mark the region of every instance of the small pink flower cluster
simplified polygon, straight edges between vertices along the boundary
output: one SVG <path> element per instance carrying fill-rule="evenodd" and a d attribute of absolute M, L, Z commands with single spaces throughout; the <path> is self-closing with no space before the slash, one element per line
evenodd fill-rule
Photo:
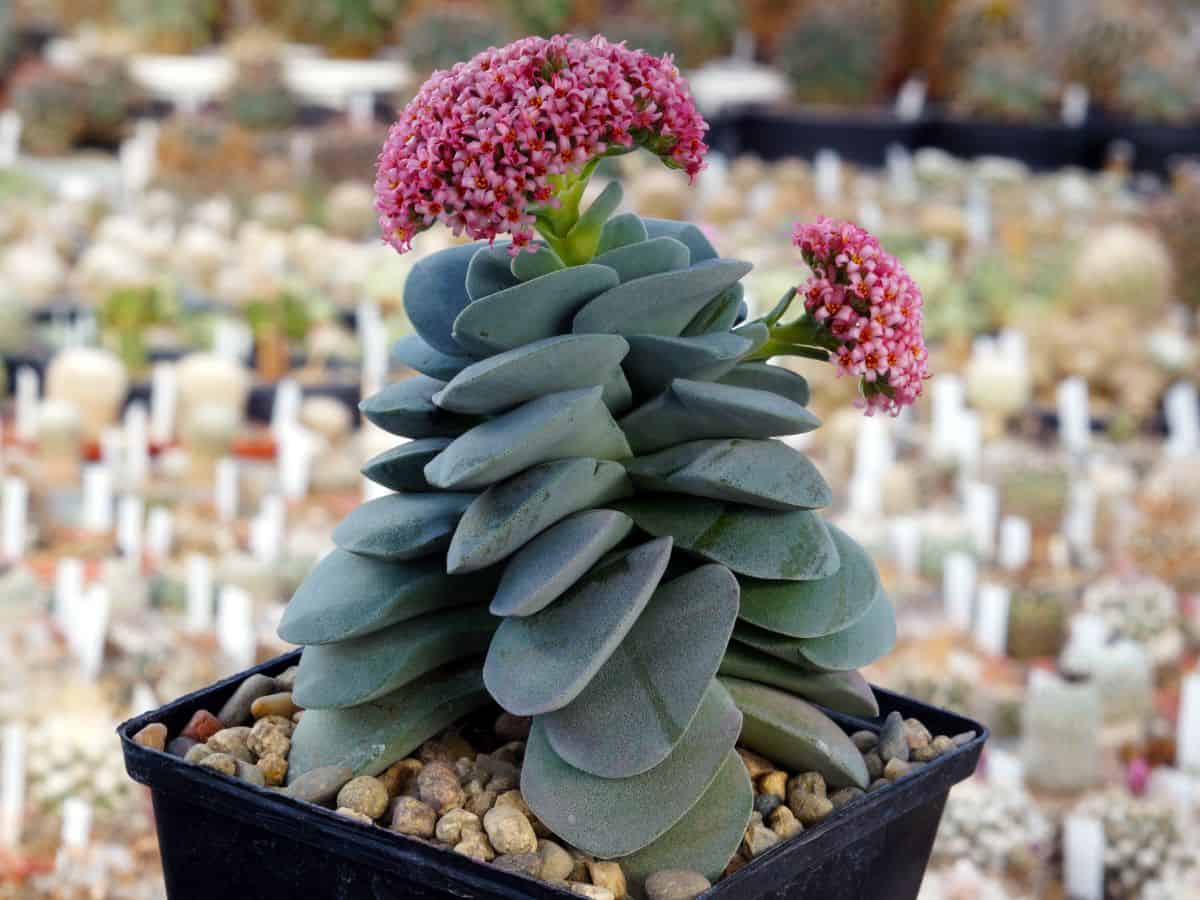
<path fill-rule="evenodd" d="M 812 224 L 797 224 L 792 237 L 814 275 L 800 288 L 808 315 L 834 338 L 837 372 L 860 377 L 868 416 L 881 409 L 894 415 L 921 395 L 924 380 L 929 377 L 927 352 L 922 331 L 922 296 L 918 287 L 895 257 L 883 250 L 874 235 L 851 223 L 820 217 Z"/>
<path fill-rule="evenodd" d="M 702 169 L 707 125 L 695 107 L 687 87 L 670 57 L 657 58 L 598 37 L 586 41 L 565 36 L 524 38 L 498 50 L 493 48 L 430 78 L 392 126 L 379 158 L 376 182 L 376 204 L 384 239 L 401 253 L 410 249 L 412 237 L 440 220 L 456 233 L 489 240 L 510 232 L 516 249 L 529 244 L 535 221 L 531 206 L 554 204 L 552 176 L 574 173 L 609 148 L 643 146 L 692 177 Z"/>

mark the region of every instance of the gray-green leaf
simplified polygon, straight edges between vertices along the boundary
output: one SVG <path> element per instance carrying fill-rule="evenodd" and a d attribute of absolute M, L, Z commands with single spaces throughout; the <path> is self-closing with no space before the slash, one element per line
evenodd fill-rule
<path fill-rule="evenodd" d="M 374 499 L 358 506 L 334 529 L 333 540 L 340 549 L 363 556 L 384 561 L 398 561 L 414 559 L 431 554 L 448 547 L 455 528 L 464 511 L 476 497 L 473 493 L 394 494 Z"/>
<path fill-rule="evenodd" d="M 427 492 L 435 489 L 425 480 L 424 467 L 452 442 L 450 438 L 427 438 L 405 442 L 377 455 L 363 465 L 361 472 L 365 477 L 392 490 L 414 492 Z"/>
<path fill-rule="evenodd" d="M 451 437 L 461 434 L 477 423 L 479 419 L 442 410 L 435 405 L 431 397 L 445 386 L 441 381 L 422 375 L 416 375 L 391 384 L 361 402 L 359 409 L 369 421 L 392 434 L 412 438 Z"/>
<path fill-rule="evenodd" d="M 720 674 L 760 683 L 779 688 L 830 709 L 847 714 L 868 718 L 878 717 L 878 704 L 873 691 L 863 676 L 858 671 L 836 672 L 812 672 L 789 664 L 782 660 L 733 641 L 728 646 L 720 667 Z"/>
<path fill-rule="evenodd" d="M 810 399 L 809 385 L 803 376 L 786 368 L 764 362 L 741 363 L 720 379 L 720 383 L 740 387 L 762 390 L 777 394 L 803 406 L 807 406 Z"/>
<path fill-rule="evenodd" d="M 462 355 L 450 355 L 434 348 L 427 343 L 416 333 L 400 339 L 391 347 L 390 356 L 393 364 L 401 364 L 409 367 L 423 375 L 443 381 L 448 380 L 475 361 L 473 357 Z"/>
<path fill-rule="evenodd" d="M 485 683 L 496 701 L 513 715 L 535 715 L 564 707 L 579 695 L 627 634 L 646 605 L 667 566 L 671 549 L 670 538 L 646 543 L 597 568 L 554 603 L 532 616 L 507 618 L 502 623 L 490 647 L 484 669 Z"/>
<path fill-rule="evenodd" d="M 505 241 L 489 246 L 485 245 L 472 256 L 467 271 L 465 281 L 466 291 L 473 302 L 516 285 L 521 281 L 511 270 L 511 258 L 508 253 L 510 242 Z"/>
<path fill-rule="evenodd" d="M 715 380 L 733 368 L 750 346 L 750 342 L 727 331 L 692 337 L 664 337 L 652 335 L 632 335 L 628 337 L 629 351 L 622 364 L 632 386 L 643 395 L 653 395 L 667 389 L 674 379 L 679 378 L 706 381 Z"/>
<path fill-rule="evenodd" d="M 608 220 L 603 226 L 596 253 L 601 254 L 620 247 L 647 240 L 646 228 L 641 219 L 634 213 L 623 213 Z"/>
<path fill-rule="evenodd" d="M 686 269 L 690 263 L 690 253 L 686 245 L 672 238 L 662 237 L 609 250 L 594 257 L 593 262 L 611 267 L 617 272 L 622 283 L 656 273 Z"/>
<path fill-rule="evenodd" d="M 700 228 L 691 223 L 673 220 L 650 218 L 642 219 L 648 237 L 653 238 L 663 236 L 672 237 L 682 242 L 689 248 L 692 264 L 718 258 L 719 254 Z"/>
<path fill-rule="evenodd" d="M 410 271 L 404 284 L 403 303 L 408 317 L 417 333 L 433 348 L 451 356 L 463 355 L 465 351 L 452 337 L 452 328 L 455 318 L 471 301 L 465 284 L 471 258 L 482 248 L 488 246 L 483 241 L 449 248 L 427 256 L 418 261 Z"/>
<path fill-rule="evenodd" d="M 629 634 L 578 697 L 564 708 L 545 714 L 541 719 L 551 746 L 563 760 L 580 770 L 605 778 L 627 778 L 644 773 L 663 762 L 686 732 L 719 665 L 733 629 L 738 602 L 737 582 L 727 568 L 708 564 L 659 587 Z M 673 652 L 671 648 L 686 648 L 686 652 Z"/>

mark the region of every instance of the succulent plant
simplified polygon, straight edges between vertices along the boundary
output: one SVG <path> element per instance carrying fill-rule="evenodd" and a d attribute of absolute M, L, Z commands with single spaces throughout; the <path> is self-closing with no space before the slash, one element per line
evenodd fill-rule
<path fill-rule="evenodd" d="M 1053 113 L 1053 105 L 1058 95 L 1058 86 L 1052 74 L 1032 63 L 1025 53 L 1000 51 L 976 55 L 963 74 L 955 100 L 955 106 L 966 114 L 1004 121 L 1025 122 L 1042 121 Z"/>
<path fill-rule="evenodd" d="M 159 52 L 180 53 L 187 52 L 212 42 L 219 13 L 218 0 L 117 0 L 117 15 L 124 23 L 139 34 L 146 45 Z"/>
<path fill-rule="evenodd" d="M 1193 124 L 1200 113 L 1200 94 L 1193 79 L 1185 74 L 1192 67 L 1182 64 L 1176 66 L 1156 65 L 1146 61 L 1137 61 L 1124 72 L 1118 89 L 1117 106 L 1125 115 L 1140 121 L 1145 120 L 1175 124 Z"/>
<path fill-rule="evenodd" d="M 1021 48 L 1025 39 L 1022 4 L 1013 0 L 960 0 L 955 5 L 944 32 L 939 56 L 934 62 L 930 76 L 930 92 L 937 98 L 953 97 L 960 90 L 962 80 L 976 59 L 981 56 L 989 56 L 1002 48 Z"/>
<path fill-rule="evenodd" d="M 802 103 L 854 108 L 866 106 L 879 97 L 886 59 L 887 26 L 878 8 L 868 4 L 855 3 L 834 8 L 821 3 L 806 9 L 781 37 L 776 52 L 776 63 L 788 77 L 796 99 Z"/>
<path fill-rule="evenodd" d="M 291 126 L 295 121 L 298 109 L 296 100 L 283 78 L 282 69 L 278 62 L 270 59 L 257 61 L 242 61 L 239 65 L 239 73 L 225 100 L 225 107 L 228 114 L 239 126 L 252 130 L 279 130 Z"/>
<path fill-rule="evenodd" d="M 67 152 L 86 134 L 87 122 L 86 84 L 73 73 L 41 64 L 26 64 L 14 76 L 9 94 L 10 106 L 22 117 L 21 141 L 26 150 L 37 155 L 59 155 Z"/>
<path fill-rule="evenodd" d="M 368 57 L 392 39 L 408 4 L 405 0 L 300 0 L 287 5 L 286 24 L 292 32 L 303 38 L 323 45 L 336 55 L 352 57 Z"/>
<path fill-rule="evenodd" d="M 403 42 L 409 62 L 417 74 L 424 74 L 451 67 L 460 60 L 469 58 L 491 46 L 499 46 L 508 39 L 504 24 L 490 16 L 459 7 L 446 6 L 428 9 L 406 21 L 403 36 Z"/>
<path fill-rule="evenodd" d="M 1118 107 L 1121 83 L 1132 62 L 1144 55 L 1151 38 L 1145 23 L 1138 18 L 1134 6 L 1130 12 L 1115 13 L 1101 9 L 1082 15 L 1072 26 L 1058 50 L 1063 80 L 1086 86 L 1092 102 L 1106 109 Z"/>
<path fill-rule="evenodd" d="M 1102 696 L 1096 684 L 1087 680 L 1072 682 L 1046 671 L 1034 670 L 1031 674 L 1021 715 L 1021 754 L 1027 782 L 1048 790 L 1077 791 L 1093 786 L 1100 778 L 1100 735 L 1103 722 Z"/>
<path fill-rule="evenodd" d="M 597 31 L 603 34 L 613 41 L 625 42 L 628 46 L 658 56 L 668 53 L 675 53 L 679 49 L 675 33 L 665 22 L 648 18 L 644 16 L 622 15 L 614 15 L 603 18 L 598 24 Z"/>
<path fill-rule="evenodd" d="M 742 19 L 741 5 L 735 0 L 644 0 L 644 10 L 639 17 L 652 21 L 670 22 L 682 64 L 698 65 L 731 49 L 735 33 Z"/>
<path fill-rule="evenodd" d="M 595 0 L 543 0 L 537 3 L 531 3 L 526 0 L 505 0 L 502 4 L 508 19 L 519 33 L 547 36 L 567 32 L 597 18 L 599 3 Z"/>
<path fill-rule="evenodd" d="M 974 779 L 952 793 L 938 830 L 933 852 L 935 861 L 947 863 L 968 859 L 987 872 L 1004 875 L 1032 875 L 1042 866 L 1052 849 L 1054 828 L 1030 796 L 1023 791 Z"/>
<path fill-rule="evenodd" d="M 1094 582 L 1083 592 L 1083 606 L 1086 611 L 1102 618 L 1116 636 L 1134 641 L 1145 646 L 1152 659 L 1160 666 L 1176 662 L 1184 648 L 1182 622 L 1176 592 L 1169 584 L 1155 577 L 1143 576 L 1116 577 L 1108 576 Z"/>
<path fill-rule="evenodd" d="M 1007 638 L 1007 653 L 1013 659 L 1024 660 L 1057 656 L 1066 639 L 1068 613 L 1062 595 L 1052 591 L 1019 591 L 1013 595 L 1009 615 Z"/>
<path fill-rule="evenodd" d="M 1196 870 L 1193 850 L 1185 834 L 1181 834 L 1173 807 L 1152 799 L 1143 799 L 1110 790 L 1090 798 L 1080 805 L 1081 812 L 1101 819 L 1105 835 L 1105 896 L 1114 900 L 1134 900 L 1142 897 L 1145 887 L 1159 877 L 1165 868 L 1170 868 L 1180 875 Z"/>
<path fill-rule="evenodd" d="M 84 93 L 84 106 L 86 121 L 84 139 L 108 145 L 116 144 L 124 135 L 131 114 L 141 95 L 135 84 L 128 75 L 123 61 L 108 59 L 91 60 L 87 66 L 86 89 Z"/>

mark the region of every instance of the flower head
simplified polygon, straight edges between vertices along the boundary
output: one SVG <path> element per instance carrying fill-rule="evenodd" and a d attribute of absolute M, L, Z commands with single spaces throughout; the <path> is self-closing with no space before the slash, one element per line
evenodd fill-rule
<path fill-rule="evenodd" d="M 447 71 L 434 72 L 393 125 L 379 157 L 375 191 L 383 238 L 399 252 L 407 252 L 414 235 L 440 221 L 457 233 L 490 240 L 503 233 L 512 234 L 515 248 L 530 243 L 538 207 L 553 206 L 556 187 L 598 156 L 641 145 L 693 177 L 702 167 L 706 126 L 670 56 L 658 58 L 597 37 L 586 41 L 565 36 L 524 38 L 498 50 L 493 48 Z"/>
<path fill-rule="evenodd" d="M 894 415 L 921 395 L 924 380 L 928 378 L 927 352 L 922 331 L 922 294 L 915 283 L 895 257 L 883 250 L 874 236 L 854 224 L 820 216 L 814 223 L 796 225 L 792 239 L 814 274 L 798 288 L 808 315 L 831 339 L 838 372 L 859 377 L 868 416 L 881 409 Z"/>

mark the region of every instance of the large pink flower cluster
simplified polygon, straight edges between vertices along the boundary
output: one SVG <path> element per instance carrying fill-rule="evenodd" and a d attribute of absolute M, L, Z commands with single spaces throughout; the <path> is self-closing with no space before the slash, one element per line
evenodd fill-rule
<path fill-rule="evenodd" d="M 874 235 L 851 223 L 820 217 L 812 224 L 797 224 L 792 239 L 814 274 L 800 288 L 809 317 L 831 337 L 839 373 L 860 377 L 867 414 L 880 410 L 895 414 L 921 396 L 923 382 L 929 377 L 927 352 L 922 331 L 922 296 L 918 287 L 895 257 L 883 250 Z"/>
<path fill-rule="evenodd" d="M 610 148 L 643 146 L 692 177 L 702 168 L 707 125 L 697 111 L 684 80 L 668 55 L 660 58 L 597 37 L 586 41 L 565 36 L 524 38 L 501 49 L 492 49 L 429 78 L 392 127 L 379 158 L 376 182 L 376 204 L 385 240 L 401 253 L 409 250 L 413 236 L 440 220 L 456 233 L 489 240 L 509 232 L 517 248 L 527 245 L 533 236 L 534 207 L 555 204 L 553 176 L 572 174 Z"/>

